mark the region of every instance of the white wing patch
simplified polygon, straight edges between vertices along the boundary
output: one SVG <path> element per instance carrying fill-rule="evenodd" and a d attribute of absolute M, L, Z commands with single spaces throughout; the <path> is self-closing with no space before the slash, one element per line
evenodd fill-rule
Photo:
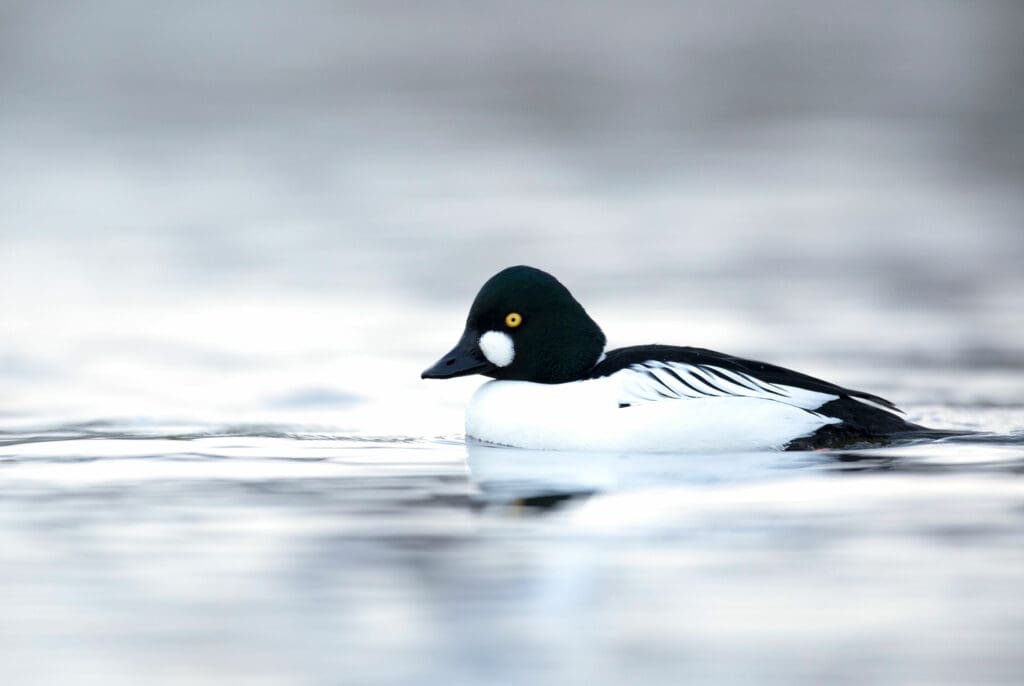
<path fill-rule="evenodd" d="M 648 403 L 666 399 L 691 399 L 713 397 L 744 397 L 775 401 L 808 410 L 814 410 L 839 396 L 797 387 L 770 383 L 748 374 L 711 365 L 698 365 L 653 360 L 633 365 L 609 376 L 620 382 L 619 401 L 620 406 Z"/>

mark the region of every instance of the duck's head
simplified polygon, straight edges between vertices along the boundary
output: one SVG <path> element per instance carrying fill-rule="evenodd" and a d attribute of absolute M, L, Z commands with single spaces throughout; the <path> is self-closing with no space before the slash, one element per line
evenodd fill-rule
<path fill-rule="evenodd" d="M 478 293 L 471 307 L 463 334 L 456 346 L 422 374 L 422 378 L 444 379 L 473 374 L 481 374 L 498 379 L 521 380 L 543 383 L 561 383 L 581 378 L 596 364 L 604 349 L 606 340 L 602 331 L 565 287 L 549 273 L 527 266 L 515 266 L 503 270 L 488 280 Z"/>

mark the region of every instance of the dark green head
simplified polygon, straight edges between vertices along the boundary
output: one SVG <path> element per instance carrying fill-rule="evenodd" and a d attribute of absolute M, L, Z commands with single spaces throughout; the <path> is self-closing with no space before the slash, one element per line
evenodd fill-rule
<path fill-rule="evenodd" d="M 597 362 L 605 347 L 605 336 L 598 326 L 564 286 L 550 274 L 528 266 L 516 266 L 505 269 L 489 279 L 480 290 L 471 307 L 463 334 L 455 348 L 422 374 L 422 378 L 449 378 L 477 373 L 498 379 L 521 380 L 543 383 L 561 383 L 582 378 Z"/>

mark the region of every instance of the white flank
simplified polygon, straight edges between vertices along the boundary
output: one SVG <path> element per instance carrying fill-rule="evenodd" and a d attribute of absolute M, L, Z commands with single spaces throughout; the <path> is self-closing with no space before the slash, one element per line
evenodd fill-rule
<path fill-rule="evenodd" d="M 491 330 L 484 333 L 480 338 L 478 344 L 481 351 L 489 362 L 499 367 L 505 367 L 509 365 L 513 362 L 515 355 L 514 344 L 510 336 L 505 333 Z"/>
<path fill-rule="evenodd" d="M 520 381 L 490 381 L 479 388 L 471 400 L 466 413 L 466 435 L 489 443 L 535 449 L 630 452 L 724 452 L 780 449 L 796 438 L 809 435 L 823 426 L 841 421 L 806 410 L 800 405 L 819 405 L 830 397 L 826 393 L 812 399 L 793 387 L 771 386 L 779 395 L 747 387 L 743 393 L 727 394 L 705 385 L 697 395 L 672 394 L 662 383 L 646 375 L 646 370 L 626 369 L 606 377 L 562 384 L 542 384 Z M 736 386 L 744 386 L 748 379 L 736 378 Z M 651 384 L 662 388 L 659 396 Z"/>

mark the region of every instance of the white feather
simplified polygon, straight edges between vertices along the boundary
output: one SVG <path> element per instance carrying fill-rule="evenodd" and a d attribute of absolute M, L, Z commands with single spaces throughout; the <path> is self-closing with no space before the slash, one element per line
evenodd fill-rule
<path fill-rule="evenodd" d="M 685 376 L 673 370 L 698 390 L 691 389 L 660 366 L 660 370 L 629 368 L 605 377 L 561 384 L 543 384 L 521 381 L 491 381 L 481 386 L 471 399 L 466 412 L 466 434 L 481 441 L 524 448 L 565 450 L 655 452 L 711 452 L 780 449 L 796 438 L 807 436 L 825 425 L 836 423 L 840 420 L 818 414 L 801 407 L 834 396 L 781 386 L 773 394 L 754 384 L 744 386 L 742 374 L 727 385 L 736 393 L 724 393 L 726 382 L 717 383 L 699 374 Z M 652 370 L 660 381 L 647 375 Z"/>
<path fill-rule="evenodd" d="M 505 367 L 511 364 L 515 357 L 515 351 L 514 344 L 510 336 L 506 333 L 492 330 L 484 333 L 478 341 L 478 345 L 487 360 L 498 367 Z"/>

